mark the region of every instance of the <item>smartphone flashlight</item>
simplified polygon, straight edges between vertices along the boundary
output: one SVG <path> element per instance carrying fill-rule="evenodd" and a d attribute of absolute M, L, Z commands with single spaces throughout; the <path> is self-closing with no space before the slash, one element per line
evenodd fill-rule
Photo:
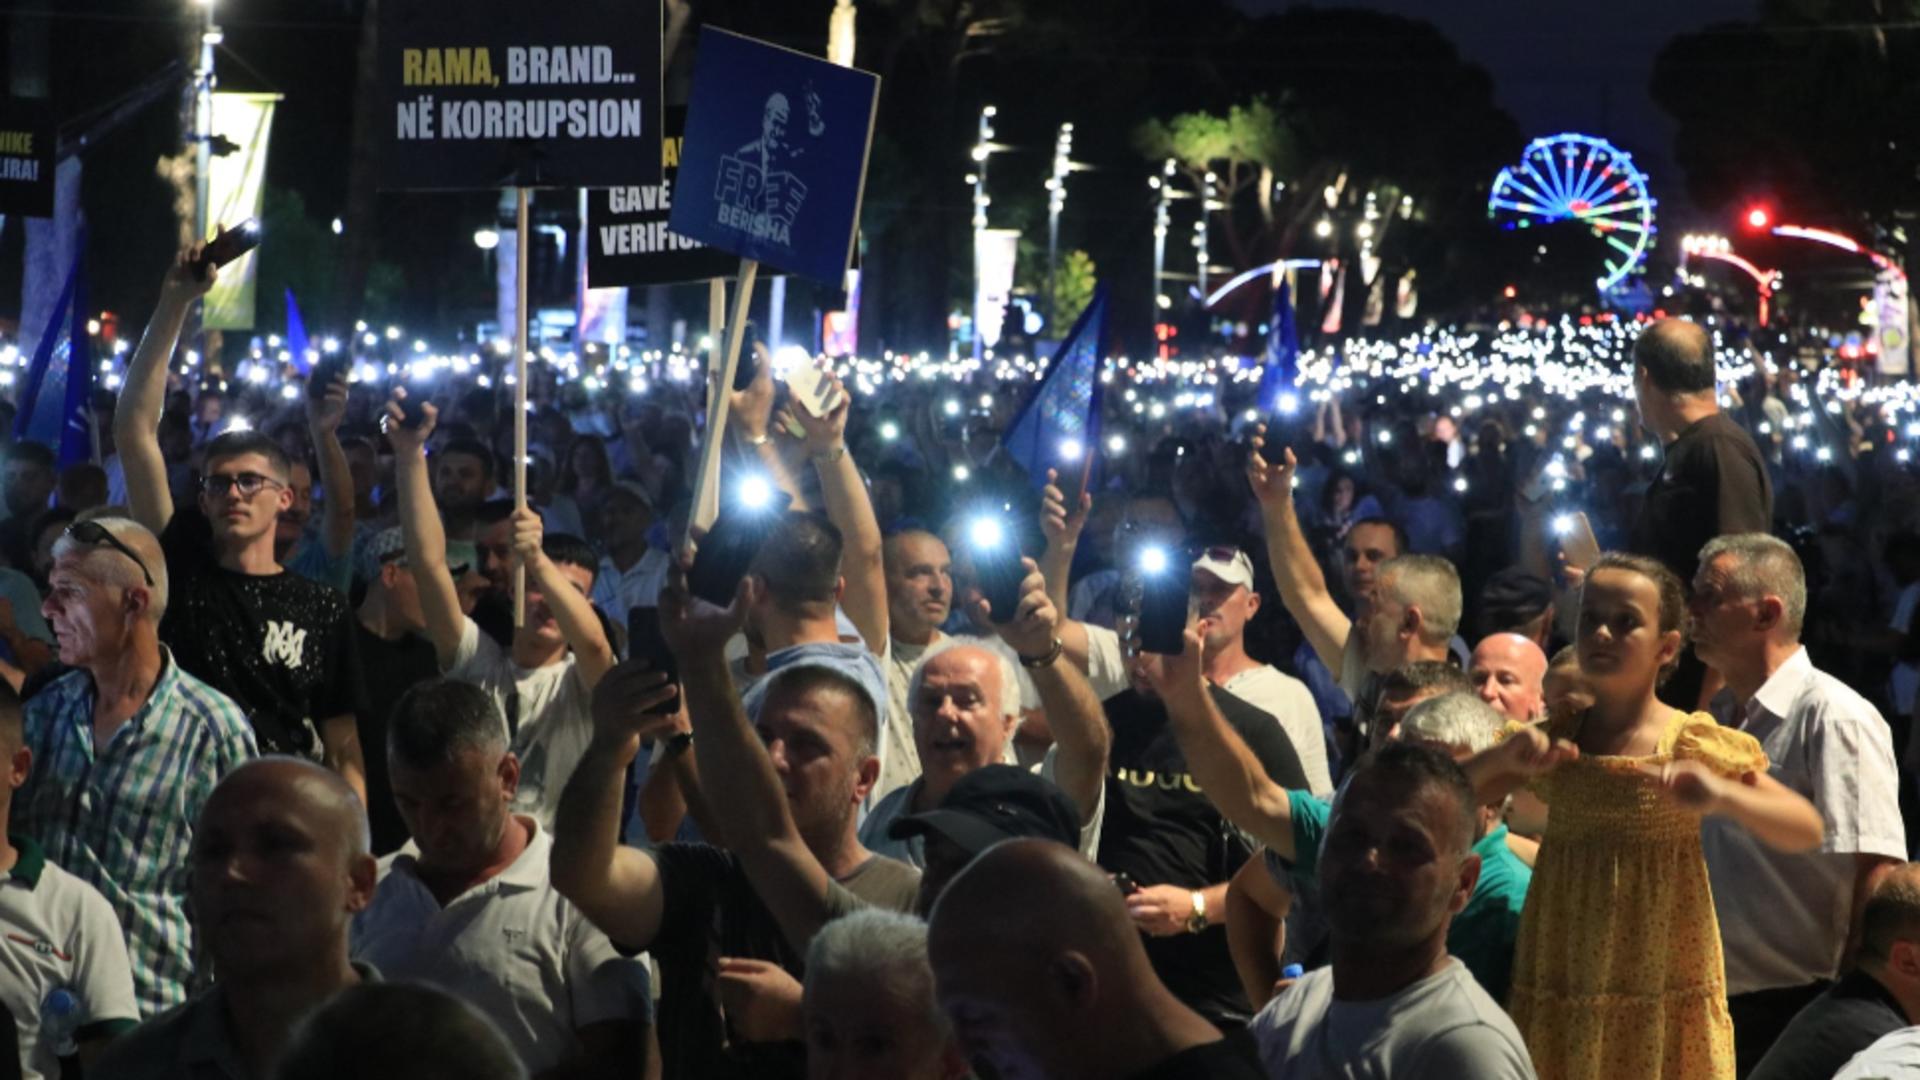
<path fill-rule="evenodd" d="M 751 474 L 741 480 L 735 491 L 736 502 L 744 509 L 754 511 L 764 510 L 772 501 L 773 487 L 763 475 Z"/>
<path fill-rule="evenodd" d="M 1574 527 L 1574 518 L 1568 514 L 1554 516 L 1551 522 L 1551 529 L 1555 536 L 1562 537 L 1570 536 Z"/>

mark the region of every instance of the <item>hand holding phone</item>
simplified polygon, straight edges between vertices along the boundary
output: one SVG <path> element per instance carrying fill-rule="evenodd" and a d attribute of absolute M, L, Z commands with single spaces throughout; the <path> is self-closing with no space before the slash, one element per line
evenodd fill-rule
<path fill-rule="evenodd" d="M 679 701 L 678 688 L 679 676 L 676 659 L 660 628 L 659 609 L 654 606 L 636 606 L 630 610 L 628 624 L 629 658 L 646 660 L 650 670 L 664 673 L 677 690 L 673 697 L 646 710 L 648 715 L 669 715 L 678 708 Z"/>
<path fill-rule="evenodd" d="M 1578 511 L 1556 518 L 1553 523 L 1553 529 L 1559 540 L 1560 549 L 1568 565 L 1584 571 L 1592 568 L 1601 556 L 1601 550 L 1586 514 L 1582 511 Z"/>
<path fill-rule="evenodd" d="M 844 395 L 821 368 L 808 364 L 794 368 L 788 374 L 786 380 L 791 397 L 816 418 L 824 418 L 837 409 L 844 399 Z"/>
<path fill-rule="evenodd" d="M 1021 583 L 1025 576 L 1018 544 L 1004 524 L 996 517 L 987 516 L 975 520 L 969 527 L 969 552 L 973 561 L 978 584 L 989 608 L 991 622 L 1003 624 L 1014 620 L 1019 604 Z"/>
<path fill-rule="evenodd" d="M 257 247 L 261 239 L 261 229 L 257 220 L 249 218 L 233 226 L 224 228 L 203 249 L 195 263 L 203 277 L 208 270 L 225 266 Z"/>

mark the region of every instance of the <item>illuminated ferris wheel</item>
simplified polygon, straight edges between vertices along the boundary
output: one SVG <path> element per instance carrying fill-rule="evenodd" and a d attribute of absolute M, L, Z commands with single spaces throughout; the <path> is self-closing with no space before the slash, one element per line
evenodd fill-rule
<path fill-rule="evenodd" d="M 1601 138 L 1570 132 L 1531 141 L 1518 164 L 1503 168 L 1493 182 L 1487 206 L 1489 216 L 1507 229 L 1523 229 L 1571 220 L 1581 222 L 1606 243 L 1605 272 L 1596 281 L 1601 292 L 1611 289 L 1642 269 L 1655 232 L 1654 215 L 1655 202 L 1648 190 L 1646 175 L 1634 165 L 1630 155 Z"/>

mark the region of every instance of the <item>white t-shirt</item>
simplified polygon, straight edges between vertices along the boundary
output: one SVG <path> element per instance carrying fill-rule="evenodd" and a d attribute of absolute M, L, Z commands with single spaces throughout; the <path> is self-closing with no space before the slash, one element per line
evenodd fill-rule
<path fill-rule="evenodd" d="M 1325 796 L 1333 790 L 1327 757 L 1325 736 L 1318 708 L 1304 682 L 1286 675 L 1270 665 L 1261 664 L 1232 676 L 1221 688 L 1274 717 L 1283 728 L 1294 748 L 1305 773 L 1310 794 Z"/>
<path fill-rule="evenodd" d="M 528 846 L 505 871 L 457 896 L 443 909 L 413 871 L 419 851 L 412 842 L 380 863 L 382 876 L 371 905 L 352 921 L 352 957 L 372 965 L 387 981 L 421 981 L 441 987 L 476 1008 L 507 1038 L 531 1073 L 537 1075 L 569 1058 L 579 1046 L 575 1031 L 598 1022 L 646 1019 L 648 995 L 644 961 L 621 957 L 604 934 L 551 886 L 548 871 L 552 840 L 531 818 L 520 818 L 534 829 Z"/>
<path fill-rule="evenodd" d="M 1536 1076 L 1521 1036 L 1505 1012 L 1486 993 L 1458 959 L 1450 958 L 1445 968 L 1386 998 L 1363 1002 L 1335 1001 L 1331 967 L 1310 971 L 1268 1004 L 1250 1023 L 1267 1075 L 1275 1080 L 1394 1080 L 1400 1078 L 1469 1078 L 1476 1080 L 1532 1080 Z"/>
<path fill-rule="evenodd" d="M 550 828 L 563 788 L 592 740 L 591 695 L 577 671 L 577 658 L 569 651 L 562 660 L 534 669 L 522 668 L 469 618 L 465 622 L 460 645 L 446 676 L 476 684 L 491 695 L 512 732 L 510 746 L 521 764 L 519 787 L 512 804 L 515 811 L 532 815 L 544 829 Z"/>
<path fill-rule="evenodd" d="M 40 1042 L 40 1020 L 48 994 L 64 987 L 77 999 L 77 1030 L 123 1034 L 139 1021 L 130 963 L 122 930 L 108 901 L 90 885 L 46 860 L 43 852 L 30 841 L 15 839 L 21 858 L 0 883 L 0 998 L 17 1024 L 22 1075 L 27 1080 L 61 1076 L 54 1047 Z"/>
<path fill-rule="evenodd" d="M 1901 1029 L 1888 1034 L 1857 1054 L 1834 1076 L 1832 1080 L 1920 1080 L 1920 1025 Z"/>
<path fill-rule="evenodd" d="M 1825 837 L 1817 851 L 1790 855 L 1762 845 L 1750 832 L 1723 818 L 1705 818 L 1701 835 L 1722 936 L 1729 995 L 1802 986 L 1836 976 L 1851 915 L 1858 854 L 1905 861 L 1906 845 L 1890 731 L 1876 709 L 1848 686 L 1815 668 L 1803 647 L 1775 672 L 1740 711 L 1727 691 L 1711 703 L 1715 720 L 1753 735 L 1766 750 L 1771 777 L 1813 802 L 1825 825 Z"/>

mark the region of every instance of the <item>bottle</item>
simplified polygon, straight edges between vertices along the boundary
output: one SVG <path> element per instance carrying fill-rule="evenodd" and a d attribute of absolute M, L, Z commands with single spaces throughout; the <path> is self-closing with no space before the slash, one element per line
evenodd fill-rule
<path fill-rule="evenodd" d="M 73 992 L 64 987 L 56 987 L 47 994 L 41 1007 L 39 1040 L 41 1045 L 50 1049 L 56 1058 L 71 1058 L 77 1054 L 76 1034 L 82 1020 L 79 1000 Z"/>
<path fill-rule="evenodd" d="M 1299 979 L 1304 973 L 1304 969 L 1302 965 L 1296 963 L 1294 964 L 1289 964 L 1282 968 L 1279 976 L 1283 979 Z"/>

